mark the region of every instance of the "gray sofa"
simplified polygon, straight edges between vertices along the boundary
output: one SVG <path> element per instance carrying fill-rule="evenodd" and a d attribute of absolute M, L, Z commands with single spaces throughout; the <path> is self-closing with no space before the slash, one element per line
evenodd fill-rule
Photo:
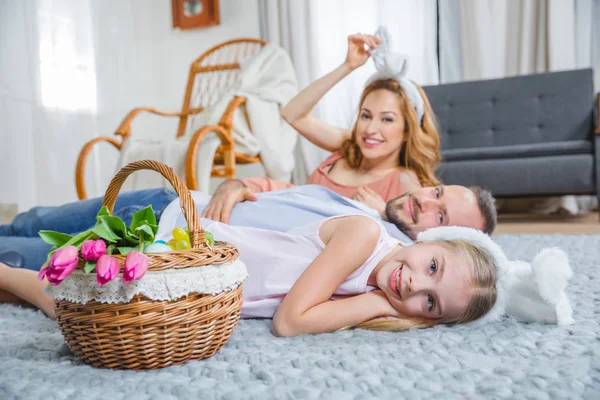
<path fill-rule="evenodd" d="M 595 194 L 600 197 L 600 121 L 596 122 L 598 105 L 593 93 L 593 73 L 591 69 L 539 74 L 491 80 L 475 81 L 424 87 L 439 122 L 443 162 L 436 172 L 445 184 L 475 185 L 485 187 L 499 197 L 575 194 Z"/>

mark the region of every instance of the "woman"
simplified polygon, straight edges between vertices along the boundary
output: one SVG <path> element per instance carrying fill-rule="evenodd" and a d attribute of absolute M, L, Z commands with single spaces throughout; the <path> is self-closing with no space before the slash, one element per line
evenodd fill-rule
<path fill-rule="evenodd" d="M 441 159 L 438 150 L 439 138 L 432 110 L 423 90 L 409 81 L 382 76 L 366 85 L 360 100 L 359 116 L 352 130 L 331 126 L 310 115 L 312 108 L 333 86 L 369 59 L 370 53 L 364 48 L 377 49 L 381 41 L 375 36 L 359 34 L 348 36 L 348 53 L 344 63 L 300 92 L 282 111 L 283 118 L 308 140 L 321 148 L 333 152 L 311 175 L 305 183 L 322 185 L 344 196 L 356 199 L 383 213 L 387 201 L 423 186 L 434 186 L 439 183 L 433 171 Z M 254 193 L 286 188 L 293 185 L 262 177 L 245 179 L 241 181 L 225 181 L 216 191 L 203 216 L 214 220 L 226 222 L 234 203 L 246 200 L 256 200 Z M 407 93 L 407 89 L 415 90 L 420 99 L 422 109 L 415 104 Z"/>

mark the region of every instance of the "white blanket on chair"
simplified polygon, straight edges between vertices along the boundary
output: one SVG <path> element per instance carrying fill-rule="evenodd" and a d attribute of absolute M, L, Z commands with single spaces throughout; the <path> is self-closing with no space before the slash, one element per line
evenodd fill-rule
<path fill-rule="evenodd" d="M 268 176 L 281 181 L 290 181 L 294 164 L 294 150 L 298 133 L 281 118 L 280 111 L 297 92 L 297 83 L 294 69 L 288 54 L 280 47 L 269 43 L 252 57 L 242 61 L 237 83 L 214 104 L 195 117 L 193 128 L 183 138 L 166 140 L 153 140 L 131 137 L 121 151 L 119 168 L 135 160 L 150 158 L 171 165 L 180 176 L 184 178 L 184 161 L 190 136 L 198 129 L 205 125 L 213 125 L 218 123 L 227 106 L 234 96 L 243 96 L 247 99 L 245 108 L 238 108 L 234 114 L 234 134 L 236 151 L 253 157 L 260 153 L 264 167 Z M 213 158 L 220 141 L 214 133 L 210 133 L 203 140 L 199 148 L 197 162 L 197 171 L 199 190 L 208 191 Z M 169 186 L 155 173 L 142 174 L 138 173 L 128 179 L 125 189 L 138 189 L 146 187 Z"/>

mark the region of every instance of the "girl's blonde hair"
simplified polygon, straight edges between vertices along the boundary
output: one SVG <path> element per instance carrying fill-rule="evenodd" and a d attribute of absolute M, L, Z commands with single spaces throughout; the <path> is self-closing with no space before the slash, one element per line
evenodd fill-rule
<path fill-rule="evenodd" d="M 414 328 L 425 328 L 440 324 L 458 324 L 470 322 L 478 319 L 485 315 L 494 305 L 497 297 L 496 286 L 497 279 L 496 266 L 491 256 L 485 251 L 464 240 L 450 240 L 436 242 L 448 249 L 463 256 L 467 261 L 470 267 L 471 288 L 466 309 L 461 313 L 455 316 L 434 320 L 407 318 L 380 318 L 364 322 L 355 327 L 374 330 L 399 331 Z"/>
<path fill-rule="evenodd" d="M 435 170 L 441 159 L 439 151 L 440 140 L 433 111 L 426 95 L 422 88 L 415 84 L 424 101 L 424 111 L 422 122 L 419 123 L 414 106 L 398 82 L 393 79 L 384 79 L 374 81 L 367 86 L 362 93 L 359 105 L 359 112 L 367 96 L 375 90 L 384 89 L 398 95 L 400 100 L 400 110 L 405 122 L 404 137 L 405 141 L 400 152 L 399 165 L 415 172 L 422 186 L 437 186 L 439 182 L 435 175 Z M 352 131 L 352 136 L 342 145 L 342 154 L 348 164 L 352 168 L 359 168 L 364 158 L 356 139 L 356 123 Z"/>

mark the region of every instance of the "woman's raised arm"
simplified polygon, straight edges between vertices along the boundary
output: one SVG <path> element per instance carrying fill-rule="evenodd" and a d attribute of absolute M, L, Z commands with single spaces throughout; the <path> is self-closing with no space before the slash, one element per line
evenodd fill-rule
<path fill-rule="evenodd" d="M 358 35 L 348 36 L 348 53 L 344 63 L 303 90 L 286 105 L 281 112 L 282 117 L 293 127 L 308 140 L 314 144 L 328 151 L 337 151 L 346 140 L 350 138 L 351 132 L 346 129 L 334 127 L 319 120 L 310 115 L 311 111 L 321 98 L 335 85 L 354 70 L 365 63 L 371 55 L 365 50 L 365 44 L 370 48 L 376 48 L 380 40 L 372 35 Z"/>

